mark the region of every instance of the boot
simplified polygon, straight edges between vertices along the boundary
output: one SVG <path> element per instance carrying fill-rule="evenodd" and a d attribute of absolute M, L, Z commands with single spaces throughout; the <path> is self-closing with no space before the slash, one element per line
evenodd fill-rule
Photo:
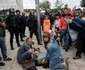
<path fill-rule="evenodd" d="M 11 44 L 10 47 L 11 45 L 11 50 L 14 50 L 13 43 L 11 43 Z"/>
<path fill-rule="evenodd" d="M 17 45 L 19 48 L 21 46 L 19 42 Z"/>

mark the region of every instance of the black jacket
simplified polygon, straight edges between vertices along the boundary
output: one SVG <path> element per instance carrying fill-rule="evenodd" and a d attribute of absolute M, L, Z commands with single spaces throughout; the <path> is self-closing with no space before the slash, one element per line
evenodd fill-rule
<path fill-rule="evenodd" d="M 37 23 L 37 19 L 34 15 L 30 15 L 29 18 L 27 27 L 28 25 L 29 29 L 37 29 L 38 27 Z"/>
<path fill-rule="evenodd" d="M 16 17 L 15 13 L 14 15 L 12 15 L 11 14 L 7 17 L 6 22 L 8 26 L 8 28 L 17 28 L 18 26 L 16 18 Z"/>
<path fill-rule="evenodd" d="M 80 34 L 85 34 L 85 21 L 83 19 L 79 18 L 74 18 L 72 24 L 69 24 L 70 28 L 76 31 Z"/>
<path fill-rule="evenodd" d="M 21 16 L 20 23 L 21 26 L 26 26 L 26 17 L 25 16 Z"/>

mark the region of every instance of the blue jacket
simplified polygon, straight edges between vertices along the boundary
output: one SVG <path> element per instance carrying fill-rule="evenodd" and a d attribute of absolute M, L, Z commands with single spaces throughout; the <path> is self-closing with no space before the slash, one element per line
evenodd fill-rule
<path fill-rule="evenodd" d="M 79 18 L 74 18 L 72 22 L 72 24 L 69 24 L 70 28 L 71 29 L 76 31 L 80 34 L 84 34 L 85 32 L 85 21 L 83 19 Z"/>
<path fill-rule="evenodd" d="M 80 18 L 75 18 L 73 19 L 72 23 L 67 26 L 66 30 L 61 34 L 60 38 L 63 38 L 63 36 L 65 36 L 68 33 L 70 36 L 71 39 L 74 39 L 71 37 L 73 35 L 73 36 L 75 40 L 72 40 L 72 42 L 75 42 L 77 38 L 78 35 L 77 34 L 84 35 L 85 34 L 85 21 L 83 19 Z M 76 32 L 74 32 L 75 34 L 72 33 L 72 34 L 69 31 L 71 29 Z M 76 33 L 77 32 L 77 33 Z M 75 38 L 76 37 L 76 38 Z"/>
<path fill-rule="evenodd" d="M 49 42 L 47 46 L 47 53 L 45 58 L 45 62 L 49 62 L 48 61 L 50 62 L 49 66 L 51 70 L 52 68 L 52 70 L 58 68 L 63 68 L 64 66 L 64 65 L 60 63 L 62 57 L 62 53 L 60 47 L 56 41 L 54 40 L 53 40 Z"/>

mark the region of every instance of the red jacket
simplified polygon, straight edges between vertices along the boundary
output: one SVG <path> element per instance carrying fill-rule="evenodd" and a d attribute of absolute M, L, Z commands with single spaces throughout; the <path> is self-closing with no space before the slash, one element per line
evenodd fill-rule
<path fill-rule="evenodd" d="M 60 28 L 61 30 L 65 30 L 67 25 L 66 24 L 65 19 L 64 21 L 64 17 L 61 17 L 60 20 Z"/>
<path fill-rule="evenodd" d="M 61 30 L 65 30 L 67 26 L 66 22 L 65 21 L 63 15 L 60 19 L 60 28 Z M 73 13 L 72 12 L 68 13 L 70 14 L 70 18 L 73 18 Z"/>

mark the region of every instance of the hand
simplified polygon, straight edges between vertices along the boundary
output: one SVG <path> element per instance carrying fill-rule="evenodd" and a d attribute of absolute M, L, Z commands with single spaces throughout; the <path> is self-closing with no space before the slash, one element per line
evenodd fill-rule
<path fill-rule="evenodd" d="M 28 63 L 28 60 L 25 60 L 25 63 Z"/>
<path fill-rule="evenodd" d="M 33 54 L 34 53 L 34 49 L 30 49 L 29 52 Z"/>
<path fill-rule="evenodd" d="M 60 41 L 60 40 L 59 36 L 56 40 Z"/>
<path fill-rule="evenodd" d="M 40 62 L 43 64 L 45 63 L 44 59 Z"/>
<path fill-rule="evenodd" d="M 6 25 L 3 21 L 3 23 L 0 23 L 1 26 L 6 27 Z"/>

